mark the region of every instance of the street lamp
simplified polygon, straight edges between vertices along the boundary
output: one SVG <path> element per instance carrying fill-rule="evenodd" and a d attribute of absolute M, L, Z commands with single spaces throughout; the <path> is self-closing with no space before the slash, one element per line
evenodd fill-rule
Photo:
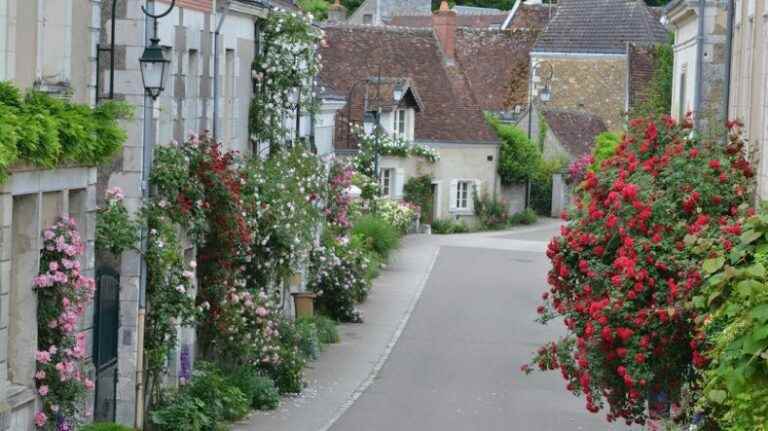
<path fill-rule="evenodd" d="M 532 140 L 532 128 L 534 101 L 533 88 L 533 78 L 537 71 L 544 65 L 549 67 L 548 73 L 544 80 L 544 88 L 538 92 L 538 99 L 545 103 L 550 101 L 552 96 L 551 89 L 551 85 L 554 74 L 554 67 L 551 63 L 545 62 L 534 64 L 530 70 L 529 83 L 529 96 L 528 119 L 528 132 L 527 134 L 529 142 Z M 531 181 L 529 179 L 526 185 L 526 190 L 525 209 L 529 208 L 531 197 Z M 543 155 L 544 150 L 542 141 L 540 144 L 540 150 Z"/>
<path fill-rule="evenodd" d="M 162 48 L 159 43 L 159 39 L 155 37 L 151 39 L 151 44 L 145 48 L 144 52 L 139 60 L 141 68 L 141 72 L 144 88 L 148 95 L 155 101 L 163 91 L 164 87 L 166 69 L 170 62 L 165 56 Z"/>
<path fill-rule="evenodd" d="M 155 14 L 151 13 L 142 5 L 142 11 L 146 16 L 153 19 L 153 36 L 150 40 L 150 45 L 146 47 L 142 55 L 139 60 L 143 84 L 146 92 L 153 100 L 157 99 L 164 89 L 165 75 L 167 67 L 171 62 L 165 56 L 158 37 L 158 19 L 165 17 L 173 10 L 176 0 L 171 0 L 171 4 L 166 11 L 160 14 Z"/>

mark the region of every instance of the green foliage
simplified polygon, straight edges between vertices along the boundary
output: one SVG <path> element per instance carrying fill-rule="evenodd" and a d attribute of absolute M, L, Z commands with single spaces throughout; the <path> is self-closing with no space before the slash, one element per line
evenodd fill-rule
<path fill-rule="evenodd" d="M 703 291 L 693 299 L 693 303 L 710 315 L 703 321 L 703 332 L 706 336 L 707 356 L 711 361 L 707 369 L 701 374 L 703 390 L 701 405 L 711 412 L 722 430 L 768 430 L 768 274 L 766 258 L 768 254 L 768 214 L 765 210 L 745 221 L 739 243 L 726 255 L 710 258 L 704 261 L 702 267 L 704 274 L 709 276 Z"/>
<path fill-rule="evenodd" d="M 620 137 L 618 134 L 611 132 L 604 132 L 596 136 L 594 144 L 593 155 L 594 161 L 590 169 L 594 171 L 598 170 L 603 161 L 612 157 L 615 153 L 620 142 Z"/>
<path fill-rule="evenodd" d="M 190 395 L 187 391 L 183 390 L 174 394 L 167 394 L 162 401 L 153 408 L 150 414 L 150 421 L 153 431 L 208 431 L 214 428 L 215 421 L 208 413 L 207 407 L 203 401 Z"/>
<path fill-rule="evenodd" d="M 319 336 L 317 328 L 312 320 L 304 319 L 298 319 L 295 323 L 295 328 L 297 333 L 299 350 L 306 360 L 317 360 L 321 349 Z"/>
<path fill-rule="evenodd" d="M 398 247 L 400 236 L 397 230 L 392 225 L 382 218 L 373 214 L 362 216 L 362 217 L 355 221 L 352 231 L 353 235 L 360 236 L 368 247 L 384 258 L 388 257 L 391 251 Z"/>
<path fill-rule="evenodd" d="M 303 374 L 303 370 L 306 364 L 306 360 L 300 349 L 301 339 L 293 322 L 282 320 L 279 327 L 280 337 L 279 355 L 281 359 L 279 363 L 270 367 L 270 373 L 280 393 L 284 394 L 289 393 L 300 393 L 304 387 Z"/>
<path fill-rule="evenodd" d="M 250 402 L 250 406 L 259 410 L 272 410 L 278 407 L 280 400 L 280 395 L 273 380 L 269 377 L 262 374 L 261 370 L 254 366 L 244 366 L 239 369 L 229 377 L 230 383 L 238 388 L 246 397 Z"/>
<path fill-rule="evenodd" d="M 8 82 L 0 82 L 0 183 L 8 174 L 8 168 L 15 163 L 27 163 L 43 168 L 52 168 L 63 163 L 71 163 L 89 165 L 96 165 L 104 162 L 117 152 L 127 136 L 117 121 L 131 116 L 131 108 L 127 104 L 119 102 L 105 103 L 95 108 L 52 97 L 42 92 L 32 91 L 22 96 L 20 91 Z"/>
<path fill-rule="evenodd" d="M 113 189 L 107 192 L 107 197 L 106 206 L 100 209 L 97 214 L 96 233 L 96 248 L 100 250 L 104 250 L 108 251 L 118 257 L 123 251 L 135 246 L 140 238 L 139 226 L 133 222 L 126 208 L 123 204 L 124 197 L 119 189 Z"/>
<path fill-rule="evenodd" d="M 126 427 L 122 425 L 114 423 L 101 422 L 87 425 L 80 428 L 80 431 L 134 431 L 134 428 Z"/>
<path fill-rule="evenodd" d="M 507 226 L 509 215 L 509 206 L 507 202 L 487 193 L 483 193 L 481 197 L 475 194 L 474 201 L 474 207 L 475 213 L 480 221 L 481 228 L 485 230 L 491 230 L 502 229 Z"/>
<path fill-rule="evenodd" d="M 404 200 L 420 207 L 421 210 L 420 221 L 425 224 L 433 210 L 433 201 L 434 199 L 432 185 L 432 177 L 429 175 L 414 177 L 409 178 L 404 185 L 403 189 L 404 195 Z"/>
<path fill-rule="evenodd" d="M 496 117 L 491 115 L 487 115 L 487 120 L 494 129 L 501 141 L 500 154 L 498 166 L 498 172 L 504 184 L 520 184 L 526 182 L 534 177 L 540 164 L 541 156 L 537 148 L 528 138 L 524 132 L 514 125 L 503 123 Z"/>
<path fill-rule="evenodd" d="M 325 316 L 320 315 L 316 315 L 310 319 L 314 322 L 314 323 L 318 331 L 318 335 L 319 339 L 322 344 L 334 344 L 340 342 L 340 336 L 338 332 L 338 325 L 336 321 Z"/>
<path fill-rule="evenodd" d="M 312 14 L 315 19 L 319 21 L 324 21 L 327 17 L 328 11 L 330 4 L 325 0 L 299 0 L 298 3 L 301 8 L 306 12 Z"/>
<path fill-rule="evenodd" d="M 185 389 L 191 397 L 201 400 L 206 407 L 206 411 L 216 422 L 223 420 L 231 421 L 244 417 L 248 412 L 251 403 L 247 396 L 238 387 L 233 385 L 230 380 L 226 378 L 223 372 L 211 364 L 197 361 L 191 384 Z"/>
<path fill-rule="evenodd" d="M 459 234 L 472 232 L 473 228 L 463 221 L 455 221 L 448 219 L 437 219 L 432 222 L 431 228 L 433 234 Z"/>
<path fill-rule="evenodd" d="M 536 223 L 538 219 L 538 216 L 534 210 L 529 208 L 514 214 L 510 217 L 509 221 L 509 225 L 530 225 Z"/>
<path fill-rule="evenodd" d="M 635 114 L 642 115 L 665 114 L 670 112 L 672 99 L 673 75 L 673 60 L 674 56 L 673 45 L 673 37 L 670 35 L 670 43 L 656 45 L 653 54 L 653 74 L 648 87 L 645 101 L 635 109 Z"/>

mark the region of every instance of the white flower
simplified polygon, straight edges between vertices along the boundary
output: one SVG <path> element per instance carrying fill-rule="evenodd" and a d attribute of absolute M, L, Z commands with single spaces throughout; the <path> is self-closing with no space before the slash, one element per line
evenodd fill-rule
<path fill-rule="evenodd" d="M 186 288 L 182 285 L 181 284 L 175 287 L 176 291 L 183 294 L 186 293 Z"/>

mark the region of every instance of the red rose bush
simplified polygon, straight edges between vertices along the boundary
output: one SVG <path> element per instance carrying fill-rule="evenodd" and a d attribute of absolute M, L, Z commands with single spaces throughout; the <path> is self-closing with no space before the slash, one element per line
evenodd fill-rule
<path fill-rule="evenodd" d="M 706 359 L 699 351 L 695 325 L 696 314 L 689 302 L 702 283 L 701 256 L 688 250 L 697 239 L 706 238 L 728 250 L 742 231 L 737 218 L 751 200 L 751 179 L 754 174 L 745 157 L 741 139 L 734 133 L 728 145 L 691 138 L 690 122 L 679 124 L 667 117 L 660 120 L 640 119 L 630 122 L 628 131 L 613 156 L 603 161 L 597 171 L 588 171 L 578 187 L 576 208 L 564 216 L 570 221 L 548 246 L 547 255 L 553 264 L 548 279 L 550 290 L 542 295 L 546 303 L 538 308 L 542 323 L 560 317 L 567 328 L 567 337 L 539 348 L 533 366 L 545 370 L 560 369 L 570 391 L 586 396 L 586 409 L 594 413 L 608 407 L 607 419 L 642 424 L 650 417 L 646 405 L 661 396 L 677 401 L 683 384 L 693 380 L 693 367 L 706 365 Z"/>

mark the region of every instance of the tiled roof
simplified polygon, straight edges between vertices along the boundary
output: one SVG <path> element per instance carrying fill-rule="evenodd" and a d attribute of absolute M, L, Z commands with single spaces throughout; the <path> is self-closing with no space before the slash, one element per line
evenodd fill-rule
<path fill-rule="evenodd" d="M 644 44 L 663 43 L 667 41 L 667 31 L 642 0 L 561 0 L 558 4 L 558 11 L 536 43 L 534 52 L 587 53 L 621 54 L 626 52 L 626 43 L 631 42 Z"/>
<path fill-rule="evenodd" d="M 550 18 L 555 16 L 557 9 L 557 5 L 535 5 L 521 4 L 518 8 L 508 28 L 513 30 L 525 29 L 537 32 L 543 31 L 550 20 Z"/>
<path fill-rule="evenodd" d="M 507 14 L 487 15 L 464 15 L 456 14 L 457 23 L 457 27 L 466 27 L 482 29 L 496 28 L 501 26 L 507 17 Z M 386 22 L 387 25 L 400 27 L 419 28 L 431 28 L 432 24 L 432 15 L 421 15 L 400 15 L 389 18 Z"/>
<path fill-rule="evenodd" d="M 529 59 L 529 53 L 536 39 L 534 33 L 526 31 L 477 30 L 464 28 L 457 30 L 456 45 L 457 61 L 466 76 L 471 90 L 482 109 L 486 111 L 495 111 L 510 110 L 516 105 L 523 105 L 527 103 Z"/>
<path fill-rule="evenodd" d="M 653 77 L 655 62 L 655 48 L 651 46 L 639 46 L 635 44 L 629 44 L 627 49 L 629 68 L 629 107 L 634 108 L 646 100 L 648 87 Z"/>
<path fill-rule="evenodd" d="M 470 143 L 487 142 L 497 142 L 497 137 L 487 124 L 463 74 L 458 67 L 448 66 L 432 30 L 365 26 L 329 26 L 325 28 L 327 45 L 321 48 L 323 67 L 320 74 L 321 81 L 343 93 L 352 94 L 349 109 L 351 120 L 361 124 L 363 116 L 364 86 L 370 77 L 381 76 L 409 78 L 417 90 L 423 104 L 423 110 L 416 113 L 415 139 L 419 141 L 460 142 Z M 336 148 L 354 147 L 355 143 L 347 140 L 347 108 L 338 114 Z"/>
<path fill-rule="evenodd" d="M 423 103 L 412 81 L 408 78 L 369 77 L 365 90 L 366 96 L 365 107 L 367 111 L 392 111 L 404 105 L 409 105 L 420 111 L 424 109 Z"/>
<path fill-rule="evenodd" d="M 554 134 L 563 148 L 567 150 L 572 157 L 578 157 L 589 152 L 596 136 L 601 133 L 607 131 L 605 124 L 600 118 L 590 113 L 582 111 L 560 110 L 551 109 L 541 111 L 550 129 Z"/>

